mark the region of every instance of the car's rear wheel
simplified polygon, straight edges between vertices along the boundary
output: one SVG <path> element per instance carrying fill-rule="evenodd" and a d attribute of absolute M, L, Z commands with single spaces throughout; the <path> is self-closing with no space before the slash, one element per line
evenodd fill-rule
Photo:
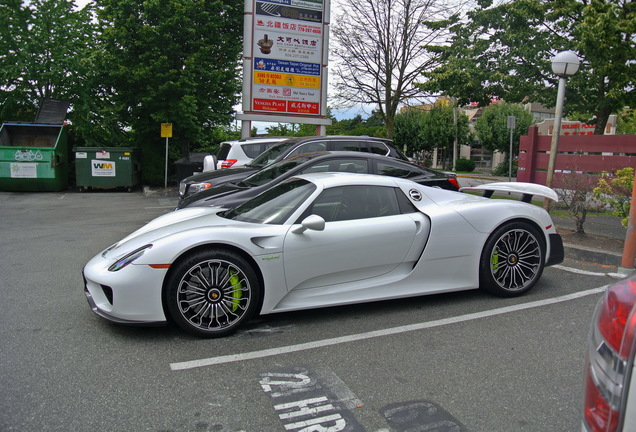
<path fill-rule="evenodd" d="M 511 297 L 523 294 L 532 288 L 540 278 L 545 264 L 545 243 L 539 232 L 530 224 L 523 222 L 513 222 L 500 227 L 489 237 L 481 254 L 480 269 L 480 287 L 496 295 L 507 297 Z"/>
<path fill-rule="evenodd" d="M 189 333 L 205 337 L 217 337 L 224 336 L 234 331 L 254 314 L 260 299 L 260 288 L 257 276 L 248 262 L 238 254 L 220 249 L 211 249 L 195 253 L 178 262 L 168 278 L 166 286 L 166 308 L 176 324 Z"/>

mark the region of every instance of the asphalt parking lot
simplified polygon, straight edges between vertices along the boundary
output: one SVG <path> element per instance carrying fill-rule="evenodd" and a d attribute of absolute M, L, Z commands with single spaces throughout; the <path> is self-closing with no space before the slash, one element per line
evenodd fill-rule
<path fill-rule="evenodd" d="M 105 322 L 91 312 L 83 295 L 81 268 L 94 255 L 153 218 L 173 209 L 177 199 L 160 195 L 146 196 L 140 193 L 108 192 L 14 193 L 0 192 L 0 340 L 2 347 L 1 365 L 0 430 L 5 431 L 252 431 L 256 432 L 338 430 L 380 432 L 416 430 L 455 431 L 580 431 L 583 354 L 591 314 L 603 286 L 615 280 L 601 267 L 580 269 L 574 261 L 545 271 L 541 282 L 528 295 L 515 299 L 499 299 L 477 291 L 259 317 L 234 336 L 215 340 L 200 340 L 171 327 L 147 328 L 122 327 Z"/>

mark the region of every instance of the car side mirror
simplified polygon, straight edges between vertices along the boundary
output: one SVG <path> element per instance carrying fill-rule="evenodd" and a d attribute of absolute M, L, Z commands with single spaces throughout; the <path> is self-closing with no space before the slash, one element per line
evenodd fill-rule
<path fill-rule="evenodd" d="M 323 231 L 325 227 L 325 220 L 321 216 L 315 215 L 308 216 L 302 221 L 300 226 L 296 228 L 292 231 L 293 233 L 300 234 L 307 230 L 319 231 Z"/>

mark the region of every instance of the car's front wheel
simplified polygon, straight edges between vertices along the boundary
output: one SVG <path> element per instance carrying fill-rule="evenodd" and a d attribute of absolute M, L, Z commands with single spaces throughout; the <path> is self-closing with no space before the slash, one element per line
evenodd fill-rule
<path fill-rule="evenodd" d="M 545 264 L 545 243 L 537 230 L 530 224 L 523 222 L 513 222 L 500 227 L 492 233 L 486 243 L 481 255 L 480 268 L 480 287 L 496 295 L 507 297 L 511 297 L 523 294 L 532 288 L 540 278 Z"/>
<path fill-rule="evenodd" d="M 165 289 L 166 308 L 176 324 L 189 333 L 205 337 L 217 337 L 224 336 L 234 331 L 254 314 L 260 299 L 260 288 L 257 276 L 248 262 L 238 254 L 222 249 L 211 249 L 197 252 L 178 262 L 168 277 Z"/>

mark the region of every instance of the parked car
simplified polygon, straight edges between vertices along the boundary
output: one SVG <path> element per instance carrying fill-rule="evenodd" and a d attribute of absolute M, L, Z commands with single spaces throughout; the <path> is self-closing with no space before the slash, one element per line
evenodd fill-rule
<path fill-rule="evenodd" d="M 600 432 L 636 431 L 636 374 L 634 368 L 634 361 L 636 350 L 636 275 L 608 286 L 608 288 L 598 303 L 594 313 L 588 338 L 585 371 L 585 394 L 583 416 L 583 431 Z"/>
<path fill-rule="evenodd" d="M 235 168 L 243 166 L 247 164 L 253 159 L 275 144 L 279 142 L 287 139 L 287 137 L 253 137 L 230 141 L 226 141 L 221 143 L 216 154 L 217 169 L 228 168 Z"/>
<path fill-rule="evenodd" d="M 407 179 L 385 176 L 344 173 L 313 173 L 288 179 L 232 210 L 210 207 L 189 208 L 164 214 L 93 257 L 83 268 L 86 296 L 92 311 L 107 320 L 127 324 L 161 323 L 171 320 L 187 332 L 204 337 L 216 337 L 230 334 L 255 315 L 350 304 L 480 288 L 498 296 L 509 297 L 523 295 L 537 283 L 545 267 L 563 261 L 563 244 L 549 215 L 543 208 L 520 201 L 493 199 L 423 186 Z M 507 186 L 506 191 L 557 199 L 556 193 L 547 187 L 522 183 L 499 183 L 491 188 Z"/>
<path fill-rule="evenodd" d="M 455 175 L 440 172 L 400 160 L 368 153 L 352 152 L 318 152 L 298 155 L 271 164 L 237 182 L 228 182 L 213 187 L 179 200 L 177 208 L 217 205 L 229 208 L 237 206 L 267 189 L 291 177 L 301 174 L 315 172 L 347 172 L 385 175 L 409 179 L 423 185 L 457 191 L 459 186 Z"/>
<path fill-rule="evenodd" d="M 391 140 L 364 136 L 313 136 L 311 137 L 290 138 L 274 145 L 242 167 L 241 171 L 227 172 L 223 170 L 206 172 L 191 176 L 182 180 L 179 187 L 179 197 L 183 198 L 211 187 L 231 181 L 238 181 L 255 171 L 271 163 L 301 154 L 319 151 L 332 151 L 337 150 L 356 151 L 383 155 L 407 161 L 408 159 L 395 145 Z"/>

